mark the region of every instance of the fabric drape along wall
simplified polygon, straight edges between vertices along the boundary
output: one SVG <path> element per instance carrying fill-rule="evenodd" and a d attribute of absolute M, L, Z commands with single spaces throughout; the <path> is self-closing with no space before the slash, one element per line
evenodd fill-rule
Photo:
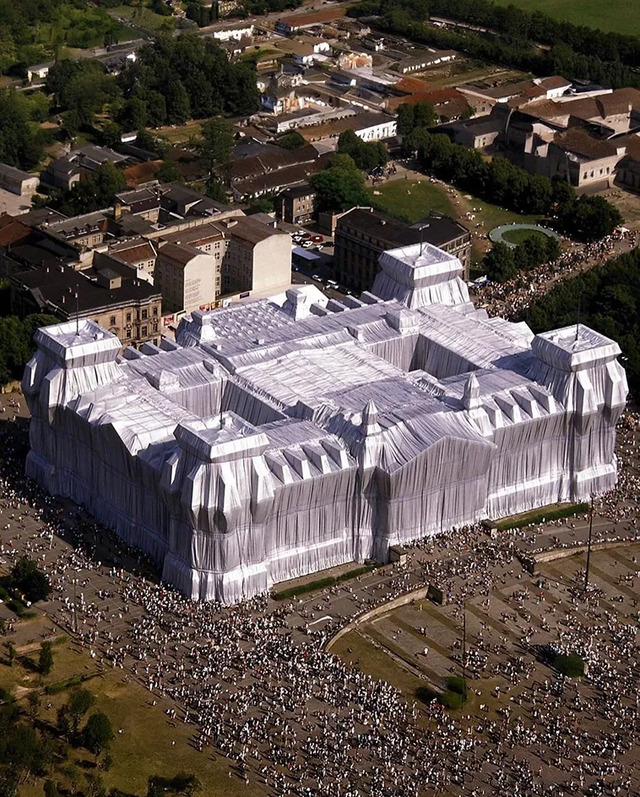
<path fill-rule="evenodd" d="M 443 290 L 456 305 L 431 304 L 413 312 L 396 301 L 382 302 L 368 296 L 368 305 L 296 321 L 272 302 L 262 301 L 212 314 L 194 313 L 177 331 L 180 344 L 154 354 L 152 349 L 116 360 L 120 341 L 90 323 L 60 325 L 37 333 L 38 350 L 25 370 L 24 389 L 32 415 L 26 471 L 47 489 L 85 505 L 96 519 L 163 564 L 164 577 L 192 598 L 233 603 L 288 579 L 354 560 L 387 559 L 390 543 L 410 541 L 485 517 L 501 517 L 559 501 L 582 500 L 615 485 L 615 426 L 627 394 L 616 343 L 583 326 L 533 337 L 528 328 L 489 318 L 468 306 L 456 276 L 459 263 L 432 253 L 416 267 L 393 255 L 396 281 L 430 293 L 426 300 L 445 301 Z"/>

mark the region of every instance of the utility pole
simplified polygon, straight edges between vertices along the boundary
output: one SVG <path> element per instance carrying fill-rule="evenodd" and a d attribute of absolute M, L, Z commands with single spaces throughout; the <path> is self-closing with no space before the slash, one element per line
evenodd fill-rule
<path fill-rule="evenodd" d="M 592 538 L 593 517 L 594 509 L 594 496 L 592 492 L 591 500 L 589 526 L 586 567 L 585 572 L 584 592 L 586 592 L 588 588 L 590 561 Z"/>
<path fill-rule="evenodd" d="M 466 701 L 467 695 L 466 666 L 466 599 L 463 605 L 463 629 L 462 652 L 462 668 L 463 682 L 464 698 Z"/>
<path fill-rule="evenodd" d="M 77 633 L 78 629 L 77 624 L 77 579 L 73 578 L 74 590 L 74 606 L 73 617 L 74 633 L 78 634 Z"/>

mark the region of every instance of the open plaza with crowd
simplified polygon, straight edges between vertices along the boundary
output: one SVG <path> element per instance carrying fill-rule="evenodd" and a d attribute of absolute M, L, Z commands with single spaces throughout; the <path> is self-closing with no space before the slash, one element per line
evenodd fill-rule
<path fill-rule="evenodd" d="M 152 565 L 73 505 L 48 496 L 21 474 L 28 444 L 24 400 L 17 394 L 1 395 L 0 440 L 3 454 L 0 476 L 0 565 L 7 571 L 25 552 L 45 568 L 54 589 L 46 609 L 54 625 L 79 640 L 93 659 L 138 680 L 149 692 L 149 710 L 165 710 L 167 722 L 193 725 L 192 745 L 204 756 L 227 757 L 230 775 L 272 795 L 394 795 L 631 795 L 640 793 L 637 587 L 640 530 L 638 524 L 640 416 L 628 411 L 619 424 L 618 449 L 620 476 L 618 489 L 597 500 L 592 539 L 599 543 L 626 540 L 630 546 L 605 552 L 606 566 L 594 559 L 590 592 L 579 590 L 581 558 L 543 566 L 540 576 L 530 577 L 519 559 L 552 548 L 560 550 L 585 544 L 588 516 L 500 533 L 494 539 L 477 525 L 414 545 L 405 566 L 388 566 L 287 604 L 263 595 L 233 608 L 190 601 L 159 581 Z M 443 607 L 408 606 L 402 611 L 414 615 L 414 632 L 425 626 L 424 641 L 386 614 L 377 628 L 390 648 L 397 646 L 428 685 L 430 670 L 444 676 L 460 672 L 462 618 L 467 622 L 466 663 L 471 700 L 460 709 L 449 713 L 436 702 L 423 702 L 366 673 L 366 668 L 325 650 L 332 634 L 366 611 L 427 584 L 438 584 L 446 598 Z M 582 656 L 589 668 L 584 679 L 568 681 L 538 660 L 535 650 L 546 642 Z"/>

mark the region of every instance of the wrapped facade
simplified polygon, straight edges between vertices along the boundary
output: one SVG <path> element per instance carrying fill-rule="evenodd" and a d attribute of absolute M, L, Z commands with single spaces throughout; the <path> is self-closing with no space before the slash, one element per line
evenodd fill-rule
<path fill-rule="evenodd" d="M 123 352 L 119 339 L 90 321 L 70 322 L 37 331 L 37 351 L 25 370 L 22 386 L 32 414 L 27 473 L 52 493 L 69 497 L 162 564 L 164 578 L 192 598 L 232 603 L 268 589 L 272 584 L 349 561 L 388 560 L 388 547 L 487 517 L 498 517 L 557 502 L 582 500 L 615 486 L 615 424 L 625 405 L 627 386 L 616 343 L 582 325 L 534 336 L 526 325 L 510 323 L 472 308 L 458 260 L 427 244 L 383 253 L 373 293 L 339 303 L 308 287 L 291 289 L 283 296 L 207 313 L 195 312 L 181 322 L 176 342 Z"/>

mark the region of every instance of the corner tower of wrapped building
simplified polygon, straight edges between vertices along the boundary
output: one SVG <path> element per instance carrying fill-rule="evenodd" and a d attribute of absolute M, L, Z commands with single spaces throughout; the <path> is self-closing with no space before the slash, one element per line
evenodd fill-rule
<path fill-rule="evenodd" d="M 26 367 L 22 386 L 32 414 L 27 473 L 49 491 L 84 505 L 96 518 L 162 564 L 164 578 L 192 598 L 232 603 L 263 591 L 275 583 L 353 560 L 387 560 L 389 547 L 480 519 L 517 513 L 551 503 L 580 500 L 612 488 L 616 481 L 615 424 L 625 405 L 627 386 L 616 343 L 582 325 L 533 336 L 527 326 L 489 317 L 471 305 L 458 260 L 427 244 L 383 253 L 373 292 L 337 303 L 310 287 L 290 289 L 285 295 L 209 313 L 195 312 L 181 322 L 176 341 L 121 353 L 120 340 L 88 320 L 52 326 L 36 332 L 37 352 Z"/>

